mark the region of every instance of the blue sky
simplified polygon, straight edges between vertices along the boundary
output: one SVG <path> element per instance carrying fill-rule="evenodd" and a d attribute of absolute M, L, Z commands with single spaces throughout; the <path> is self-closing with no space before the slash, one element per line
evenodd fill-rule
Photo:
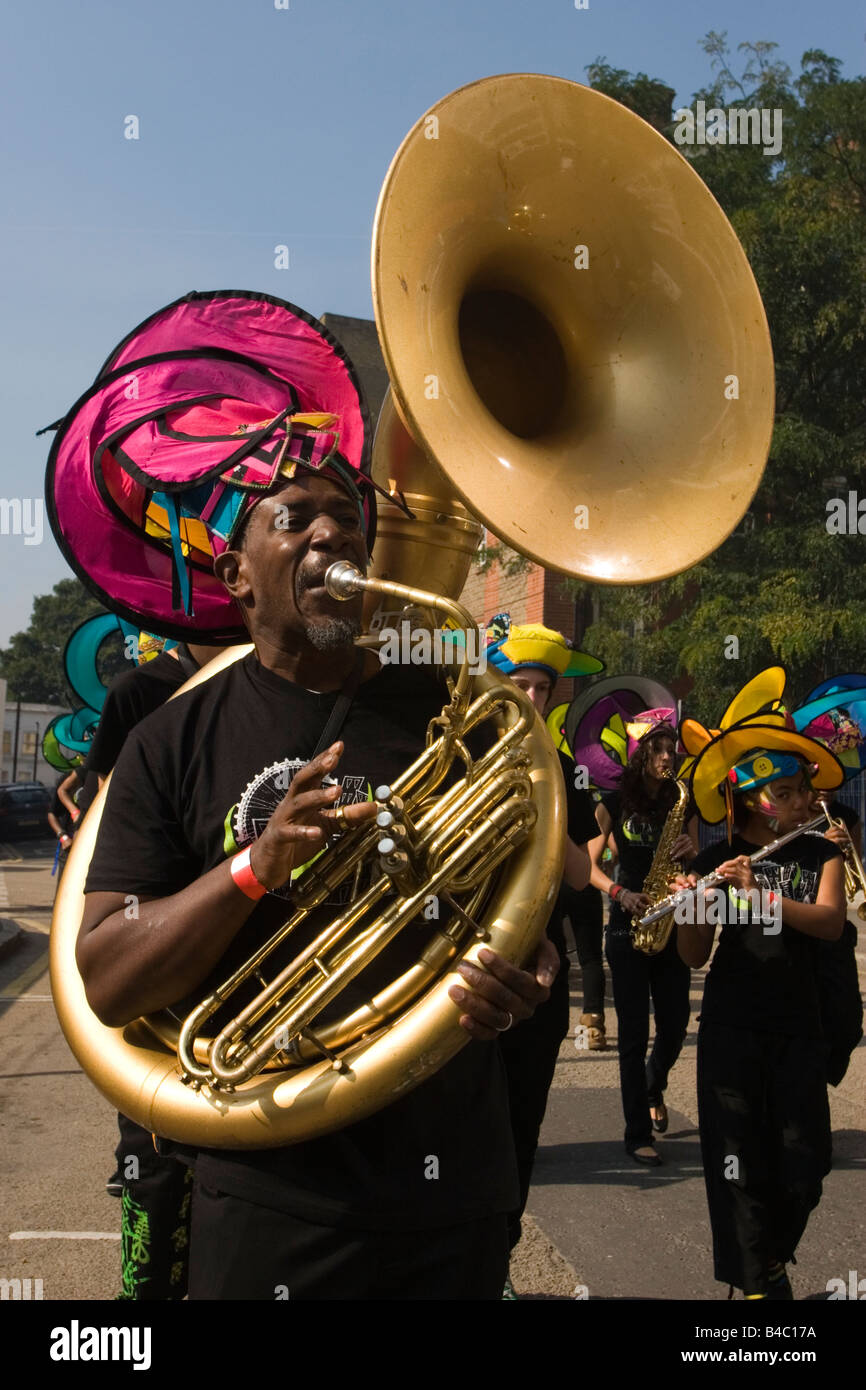
<path fill-rule="evenodd" d="M 677 0 L 592 0 L 579 12 L 571 0 L 290 0 L 286 10 L 271 0 L 28 0 L 8 0 L 3 9 L 2 154 L 0 366 L 6 443 L 0 463 L 0 497 L 40 497 L 50 436 L 34 437 L 35 430 L 62 415 L 92 379 L 111 347 L 145 316 L 191 289 L 244 288 L 275 293 L 312 311 L 371 316 L 368 243 L 377 194 L 389 162 L 407 129 L 439 98 L 466 82 L 498 72 L 530 70 L 584 81 L 586 64 L 603 55 L 613 66 L 664 79 L 684 102 L 710 78 L 709 62 L 697 42 L 710 29 L 727 31 L 730 43 L 769 39 L 796 71 L 803 50 L 817 46 L 842 60 L 847 78 L 863 73 L 866 18 L 857 0 L 733 0 L 713 5 Z M 24 536 L 0 535 L 0 644 L 28 623 L 32 599 L 69 573 L 46 524 L 42 544 L 25 544 Z M 274 246 L 290 247 L 290 269 L 274 269 Z M 139 140 L 124 139 L 124 119 L 138 116 Z"/>

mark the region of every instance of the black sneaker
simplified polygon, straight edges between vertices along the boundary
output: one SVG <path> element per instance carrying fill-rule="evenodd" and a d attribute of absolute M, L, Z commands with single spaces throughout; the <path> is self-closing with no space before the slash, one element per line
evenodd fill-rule
<path fill-rule="evenodd" d="M 794 1297 L 791 1283 L 786 1271 L 778 1278 L 768 1280 L 767 1301 L 793 1301 Z"/>

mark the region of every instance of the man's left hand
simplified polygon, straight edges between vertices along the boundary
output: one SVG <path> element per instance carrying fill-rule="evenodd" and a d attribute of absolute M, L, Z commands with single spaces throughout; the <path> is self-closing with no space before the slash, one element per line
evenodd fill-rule
<path fill-rule="evenodd" d="M 478 955 L 481 967 L 464 961 L 457 968 L 467 985 L 465 989 L 455 985 L 449 991 L 450 998 L 463 1009 L 459 1022 L 473 1037 L 482 1040 L 492 1040 L 518 1022 L 530 1018 L 537 1006 L 547 1000 L 560 963 L 557 949 L 545 935 L 525 970 L 516 967 L 488 948 L 482 948 Z"/>

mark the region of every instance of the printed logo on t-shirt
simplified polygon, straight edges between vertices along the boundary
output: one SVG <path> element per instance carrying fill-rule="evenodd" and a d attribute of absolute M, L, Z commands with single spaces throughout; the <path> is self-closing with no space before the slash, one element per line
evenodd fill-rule
<path fill-rule="evenodd" d="M 308 760 L 298 759 L 286 759 L 270 765 L 254 776 L 247 785 L 239 802 L 229 812 L 226 818 L 226 825 L 231 827 L 234 841 L 238 849 L 243 849 L 262 834 L 273 813 L 286 796 L 297 773 L 306 765 Z M 340 786 L 342 790 L 336 805 L 342 806 L 351 805 L 372 799 L 372 790 L 368 781 L 363 776 L 348 775 L 340 779 L 329 776 L 323 778 L 323 786 Z M 292 885 L 325 850 L 320 850 L 304 864 L 294 870 L 291 881 L 272 891 L 276 896 L 290 898 Z M 340 906 L 351 891 L 351 884 L 344 884 L 333 898 L 328 900 L 330 905 Z"/>
<path fill-rule="evenodd" d="M 659 826 L 633 813 L 623 824 L 622 831 L 624 838 L 635 846 L 655 848 L 660 833 Z"/>
<path fill-rule="evenodd" d="M 769 889 L 794 901 L 805 903 L 814 903 L 819 881 L 821 869 L 806 868 L 795 862 L 780 864 L 766 859 L 754 866 L 754 876 L 760 887 Z"/>

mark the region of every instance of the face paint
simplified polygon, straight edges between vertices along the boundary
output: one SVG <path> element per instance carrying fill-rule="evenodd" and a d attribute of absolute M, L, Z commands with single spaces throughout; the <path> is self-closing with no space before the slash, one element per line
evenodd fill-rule
<path fill-rule="evenodd" d="M 777 818 L 778 808 L 775 802 L 769 794 L 768 790 L 765 788 L 760 790 L 746 802 L 750 809 L 764 816 L 768 819 L 771 828 L 775 833 L 779 828 L 779 823 Z"/>

